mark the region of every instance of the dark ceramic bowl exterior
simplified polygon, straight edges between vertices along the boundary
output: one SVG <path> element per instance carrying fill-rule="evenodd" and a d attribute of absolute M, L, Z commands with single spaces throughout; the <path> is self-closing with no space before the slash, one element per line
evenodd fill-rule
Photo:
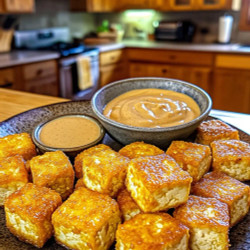
<path fill-rule="evenodd" d="M 79 153 L 85 149 L 91 147 L 95 145 L 102 140 L 105 133 L 103 127 L 98 120 L 90 116 L 77 114 L 66 114 L 64 115 L 56 116 L 44 121 L 36 126 L 32 132 L 31 136 L 33 141 L 37 147 L 40 152 L 41 153 L 57 151 L 58 150 L 62 151 L 71 158 L 73 158 Z M 83 145 L 78 147 L 70 148 L 58 148 L 50 147 L 44 144 L 43 144 L 39 138 L 40 132 L 43 126 L 47 123 L 53 120 L 61 117 L 65 117 L 66 116 L 73 116 L 82 117 L 90 120 L 94 122 L 99 126 L 100 130 L 100 136 L 94 141 L 88 144 Z"/>
<path fill-rule="evenodd" d="M 137 141 L 142 141 L 164 148 L 170 144 L 172 140 L 179 140 L 187 138 L 208 115 L 212 106 L 212 101 L 209 95 L 202 89 L 190 83 L 174 79 L 160 78 L 152 77 L 154 78 L 132 78 L 110 83 L 96 92 L 91 101 L 91 106 L 95 114 L 104 127 L 111 136 L 124 145 Z M 103 110 L 107 103 L 116 97 L 131 90 L 138 89 L 144 89 L 146 88 L 154 88 L 172 90 L 185 94 L 193 98 L 199 106 L 201 111 L 201 115 L 195 119 L 187 123 L 178 126 L 158 128 L 144 128 L 125 125 L 112 120 L 103 115 Z"/>

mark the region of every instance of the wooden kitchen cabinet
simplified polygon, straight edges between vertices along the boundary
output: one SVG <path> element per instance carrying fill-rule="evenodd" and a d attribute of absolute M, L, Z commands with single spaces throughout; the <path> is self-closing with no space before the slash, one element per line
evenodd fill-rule
<path fill-rule="evenodd" d="M 227 54 L 218 54 L 215 58 L 215 67 L 212 84 L 213 88 L 212 93 L 213 91 L 212 99 L 213 97 L 213 108 L 218 109 L 233 111 L 238 112 L 250 113 L 250 59 L 249 55 L 235 54 L 237 55 Z"/>
<path fill-rule="evenodd" d="M 196 8 L 196 0 L 169 0 L 170 8 L 172 10 L 179 10 L 183 11 L 190 10 L 195 10 Z"/>
<path fill-rule="evenodd" d="M 168 11 L 170 10 L 170 6 L 169 1 L 163 0 L 149 0 L 149 8 L 152 9 L 158 10 L 161 11 Z"/>
<path fill-rule="evenodd" d="M 117 10 L 117 9 L 119 6 L 116 1 L 112 0 L 70 0 L 70 7 L 72 11 L 78 11 L 97 12 L 111 12 Z"/>
<path fill-rule="evenodd" d="M 127 78 L 128 74 L 127 69 L 127 64 L 126 60 L 125 51 L 121 49 L 118 50 L 116 50 L 105 52 L 100 53 L 99 63 L 100 65 L 100 85 L 101 87 L 111 82 Z"/>
<path fill-rule="evenodd" d="M 197 6 L 199 10 L 215 10 L 226 9 L 230 9 L 231 5 L 231 0 L 197 0 Z"/>
<path fill-rule="evenodd" d="M 212 67 L 214 59 L 212 53 L 181 51 L 160 50 L 148 49 L 128 49 L 127 55 L 129 62 L 129 77 L 164 77 L 177 79 L 186 81 L 197 85 L 205 90 L 211 95 L 211 87 Z"/>
<path fill-rule="evenodd" d="M 117 2 L 117 6 L 119 9 L 119 10 L 136 9 L 148 9 L 150 8 L 150 4 L 149 0 L 119 0 L 119 2 Z"/>
<path fill-rule="evenodd" d="M 1 69 L 0 72 L 0 86 L 1 88 L 5 88 L 12 89 L 16 87 L 15 84 L 15 72 L 14 68 L 8 68 L 6 69 Z"/>
<path fill-rule="evenodd" d="M 135 63 L 130 63 L 129 68 L 129 77 L 162 77 L 178 79 L 192 83 L 202 88 L 211 94 L 211 90 L 210 87 L 212 70 L 208 67 L 202 67 L 184 66 L 180 66 L 161 64 L 143 63 L 139 63 L 133 62 Z"/>
<path fill-rule="evenodd" d="M 59 96 L 59 89 L 57 64 L 56 60 L 50 60 L 46 61 L 37 63 L 26 64 L 18 66 L 8 68 L 0 69 L 0 87 L 5 88 L 24 91 L 35 93 L 48 95 L 53 96 Z"/>
<path fill-rule="evenodd" d="M 243 31 L 249 31 L 250 29 L 250 0 L 243 0 L 242 3 L 240 15 L 239 29 Z"/>
<path fill-rule="evenodd" d="M 35 6 L 35 1 L 33 0 L 1 0 L 0 3 L 0 12 L 5 13 L 29 13 L 34 12 Z"/>
<path fill-rule="evenodd" d="M 58 96 L 59 94 L 58 74 L 57 69 L 57 63 L 54 59 L 49 61 L 30 64 L 29 64 L 21 66 L 22 80 L 24 85 L 24 89 L 22 90 L 34 93 L 45 94 L 53 96 Z"/>
<path fill-rule="evenodd" d="M 184 11 L 203 10 L 217 10 L 230 9 L 231 7 L 232 0 L 168 0 L 170 1 L 159 0 L 158 2 L 157 9 L 162 10 L 180 11 Z M 167 4 L 165 3 L 168 2 Z"/>
<path fill-rule="evenodd" d="M 178 51 L 162 49 L 146 49 L 130 48 L 132 49 L 127 49 L 127 57 L 130 62 L 134 61 L 141 62 L 150 62 L 163 63 L 174 64 L 181 65 L 179 64 L 187 65 L 208 66 L 212 65 L 214 59 L 212 53 L 203 52 L 185 51 Z"/>
<path fill-rule="evenodd" d="M 250 113 L 250 70 L 226 69 L 215 69 L 213 76 L 213 93 L 212 97 L 213 103 L 213 108 L 215 109 L 232 111 L 246 113 Z"/>

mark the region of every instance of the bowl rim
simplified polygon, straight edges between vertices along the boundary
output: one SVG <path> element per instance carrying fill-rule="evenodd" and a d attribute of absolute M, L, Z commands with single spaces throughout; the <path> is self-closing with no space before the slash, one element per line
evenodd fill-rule
<path fill-rule="evenodd" d="M 94 117 L 90 115 L 75 113 L 72 113 L 68 114 L 63 114 L 55 116 L 50 118 L 45 121 L 43 121 L 36 125 L 34 129 L 32 131 L 31 136 L 34 143 L 35 143 L 37 147 L 45 151 L 62 151 L 68 153 L 85 149 L 86 148 L 93 146 L 102 140 L 105 134 L 105 130 L 101 123 Z M 92 121 L 95 122 L 100 129 L 100 134 L 98 138 L 97 139 L 90 143 L 75 147 L 69 148 L 60 148 L 48 146 L 40 141 L 39 138 L 39 134 L 43 126 L 48 123 L 54 120 L 66 116 L 72 116 L 83 117 Z"/>
<path fill-rule="evenodd" d="M 94 95 L 91 100 L 91 106 L 93 111 L 97 117 L 105 123 L 105 122 L 119 128 L 130 131 L 136 131 L 141 132 L 141 131 L 150 133 L 155 132 L 160 132 L 173 131 L 186 128 L 195 124 L 200 121 L 204 120 L 208 115 L 212 107 L 212 100 L 208 93 L 204 90 L 196 85 L 193 84 L 188 82 L 176 79 L 171 78 L 153 77 L 137 77 L 133 78 L 128 78 L 110 83 L 106 85 L 97 91 Z M 151 128 L 145 127 L 139 127 L 131 126 L 117 122 L 108 118 L 101 113 L 97 108 L 95 104 L 96 104 L 96 100 L 101 92 L 104 90 L 111 88 L 115 85 L 126 82 L 134 81 L 136 80 L 143 80 L 141 81 L 150 80 L 173 81 L 178 82 L 185 85 L 197 90 L 205 96 L 208 102 L 208 104 L 206 108 L 202 114 L 201 114 L 196 118 L 190 121 L 183 124 L 178 125 L 169 127 Z"/>

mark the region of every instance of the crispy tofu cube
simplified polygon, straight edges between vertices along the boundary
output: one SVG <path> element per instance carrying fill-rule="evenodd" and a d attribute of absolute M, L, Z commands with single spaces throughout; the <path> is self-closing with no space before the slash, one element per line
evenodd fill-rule
<path fill-rule="evenodd" d="M 51 218 L 52 214 L 55 210 L 62 202 L 60 195 L 56 192 L 48 188 L 44 187 L 40 187 L 35 185 L 31 183 L 25 184 L 25 186 L 13 193 L 6 199 L 4 207 L 5 211 L 6 223 L 7 228 L 17 237 L 21 240 L 28 243 L 40 248 L 45 244 L 48 239 L 52 237 L 53 233 L 53 227 L 51 222 Z"/>
<path fill-rule="evenodd" d="M 78 154 L 75 158 L 74 164 L 75 176 L 79 179 L 83 177 L 83 175 L 82 162 L 84 157 L 90 155 L 95 155 L 93 154 L 103 151 L 112 149 L 108 146 L 103 144 L 100 144 L 93 147 L 87 149 Z"/>
<path fill-rule="evenodd" d="M 124 186 L 124 185 L 129 159 L 121 155 L 110 148 L 105 150 L 100 151 L 92 149 L 94 154 L 85 155 L 83 159 L 83 180 L 86 187 L 92 190 L 100 193 L 107 194 L 112 197 L 116 197 L 118 193 Z"/>
<path fill-rule="evenodd" d="M 4 200 L 12 193 L 23 186 L 28 183 L 28 173 L 26 169 L 24 160 L 22 156 L 18 155 L 10 157 L 9 157 L 2 159 L 0 159 L 0 206 L 4 206 Z"/>
<path fill-rule="evenodd" d="M 212 166 L 214 170 L 223 172 L 232 177 L 236 179 L 241 181 L 245 181 L 250 180 L 250 145 L 245 142 L 237 140 L 219 140 L 211 143 L 212 153 L 213 157 L 213 161 Z"/>
<path fill-rule="evenodd" d="M 164 151 L 153 145 L 142 142 L 135 142 L 128 145 L 127 145 L 121 149 L 120 149 L 119 153 L 122 155 L 131 159 L 146 156 L 150 156 L 159 155 L 164 153 Z"/>
<path fill-rule="evenodd" d="M 155 212 L 173 208 L 187 201 L 190 190 L 192 179 L 188 173 L 180 168 L 174 159 L 167 155 L 160 155 L 158 156 L 151 156 L 132 159 L 129 164 L 126 180 L 126 186 L 132 197 L 139 206 L 142 211 L 147 212 Z"/>
<path fill-rule="evenodd" d="M 57 151 L 53 152 L 46 152 L 45 154 L 37 156 L 28 161 L 27 164 L 30 167 L 33 181 L 33 183 L 39 186 L 42 186 L 50 188 L 54 190 L 60 194 L 63 200 L 65 199 L 72 193 L 74 185 L 74 171 L 72 166 L 67 156 L 61 151 Z"/>
<path fill-rule="evenodd" d="M 244 184 L 237 180 L 223 173 L 219 172 L 210 172 L 205 175 L 201 180 L 193 185 L 192 189 L 192 193 L 199 196 L 215 198 L 227 204 L 229 208 L 230 221 L 230 225 L 233 226 L 237 223 L 248 213 L 249 207 L 249 186 Z"/>
<path fill-rule="evenodd" d="M 75 185 L 75 189 L 74 187 L 75 190 L 82 187 L 86 187 L 83 181 L 83 178 L 79 178 L 81 179 L 78 179 Z"/>
<path fill-rule="evenodd" d="M 200 124 L 197 129 L 197 131 L 196 142 L 201 144 L 208 145 L 213 141 L 218 140 L 223 140 L 234 139 L 239 140 L 239 133 L 238 131 L 227 124 L 219 120 L 208 120 L 210 121 L 205 121 Z"/>
<path fill-rule="evenodd" d="M 29 134 L 27 133 L 19 133 L 21 134 L 16 134 L 10 135 L 0 138 L 0 158 L 3 158 L 16 155 L 20 155 L 23 156 L 24 160 L 28 160 L 37 155 L 36 149 L 34 144 Z"/>
<path fill-rule="evenodd" d="M 101 194 L 83 187 L 74 191 L 74 192 L 55 212 L 52 217 L 52 221 L 55 232 L 54 236 L 58 243 L 71 249 L 108 249 L 114 241 L 117 226 L 121 221 L 119 208 L 117 202 L 107 195 Z"/>
<path fill-rule="evenodd" d="M 121 211 L 123 220 L 125 221 L 130 219 L 136 215 L 142 212 L 140 208 L 137 204 L 133 199 L 130 194 L 126 188 L 124 188 L 124 189 L 120 191 L 117 197 L 117 202 Z"/>
<path fill-rule="evenodd" d="M 116 233 L 116 250 L 128 250 L 132 249 L 141 250 L 150 250 L 154 249 L 161 250 L 188 250 L 189 230 L 186 226 L 176 219 L 172 217 L 166 213 L 156 213 L 154 214 L 139 214 L 129 220 L 118 226 L 118 229 Z"/>
<path fill-rule="evenodd" d="M 208 146 L 203 145 L 189 142 L 181 141 L 173 141 L 167 150 L 166 153 L 175 159 L 175 160 L 183 170 L 187 171 L 193 179 L 194 182 L 198 181 L 205 173 L 207 173 L 210 167 L 212 158 L 211 153 L 210 147 Z"/>
<path fill-rule="evenodd" d="M 184 204 L 175 209 L 174 213 L 174 217 L 189 227 L 190 232 L 189 250 L 198 250 L 200 249 L 205 250 L 223 250 L 228 249 L 229 245 L 229 240 L 228 236 L 229 230 L 229 219 L 228 208 L 226 204 L 219 201 L 213 198 L 206 198 L 194 196 L 190 196 L 186 204 Z"/>

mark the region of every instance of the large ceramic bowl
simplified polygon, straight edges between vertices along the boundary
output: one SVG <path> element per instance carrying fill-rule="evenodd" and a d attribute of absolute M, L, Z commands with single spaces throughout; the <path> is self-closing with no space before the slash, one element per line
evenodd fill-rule
<path fill-rule="evenodd" d="M 162 78 L 157 78 L 132 78 L 114 82 L 105 86 L 95 93 L 91 101 L 91 105 L 94 113 L 110 135 L 119 142 L 125 145 L 137 141 L 143 141 L 160 147 L 165 148 L 170 144 L 172 140 L 177 140 L 186 139 L 208 115 L 212 106 L 212 101 L 208 94 L 202 89 L 190 83 L 174 79 Z M 183 93 L 193 98 L 200 108 L 201 113 L 200 116 L 189 122 L 177 126 L 157 128 L 147 128 L 130 126 L 122 124 L 110 119 L 103 115 L 103 111 L 107 103 L 116 97 L 128 91 L 136 89 L 143 89 L 145 88 L 154 88 L 171 90 Z"/>

